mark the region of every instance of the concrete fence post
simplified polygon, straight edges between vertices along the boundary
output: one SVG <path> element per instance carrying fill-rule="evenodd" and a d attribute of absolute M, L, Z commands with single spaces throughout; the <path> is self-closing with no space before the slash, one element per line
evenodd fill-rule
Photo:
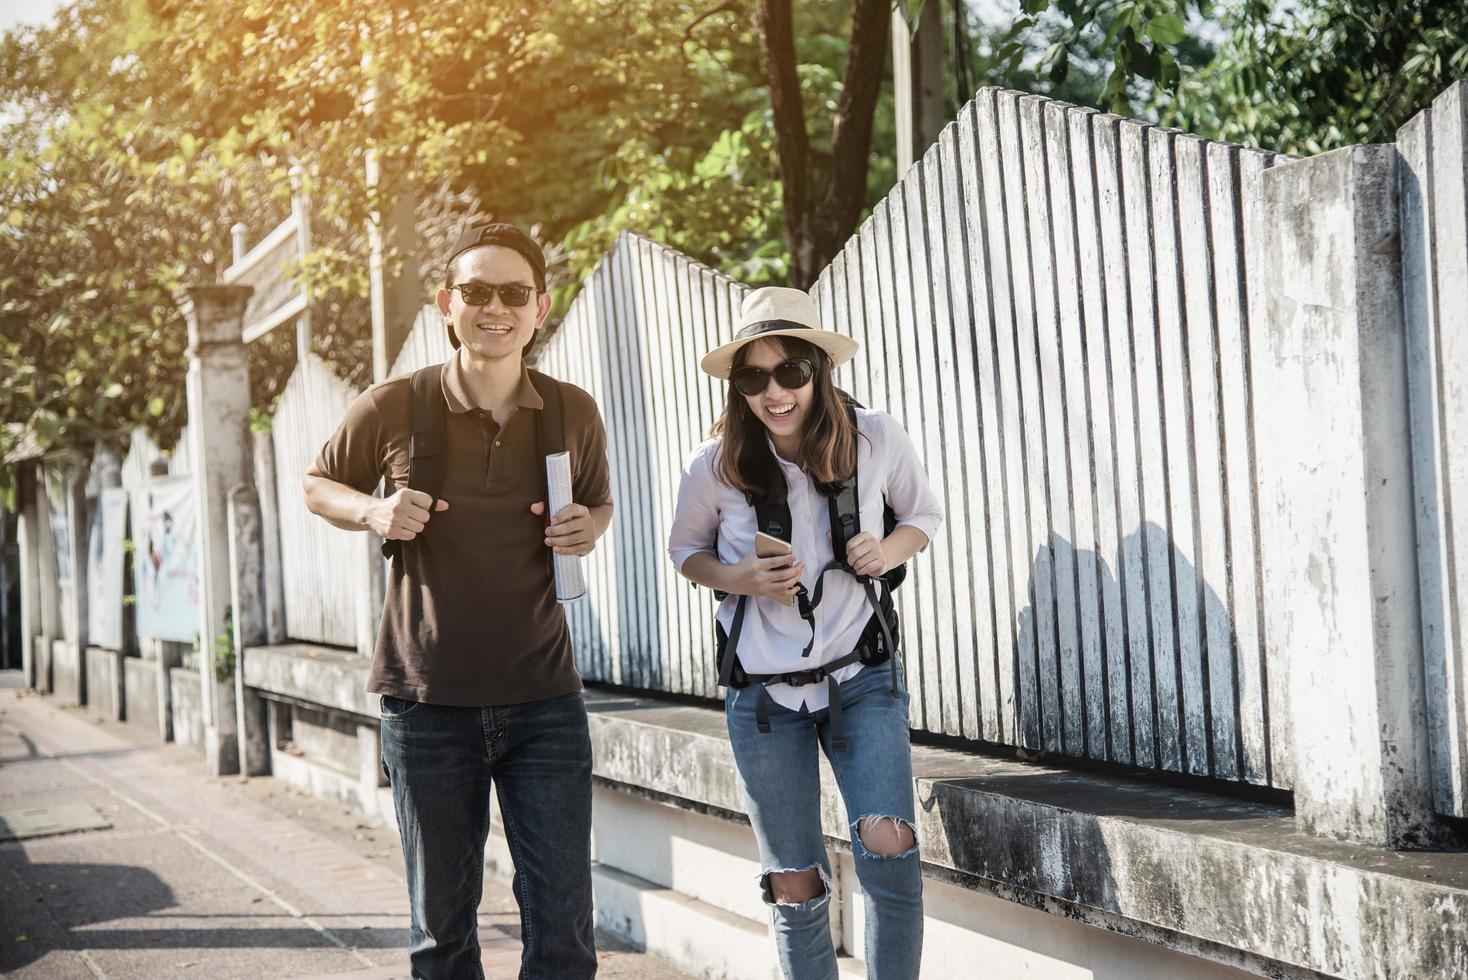
<path fill-rule="evenodd" d="M 68 541 L 71 576 L 71 590 L 64 613 L 65 621 L 70 625 L 74 659 L 76 700 L 78 704 L 88 704 L 86 651 L 89 644 L 88 535 L 90 525 L 87 504 L 86 487 L 90 466 L 85 460 L 77 458 L 68 469 L 65 502 L 69 532 Z"/>
<path fill-rule="evenodd" d="M 267 736 L 267 718 L 264 700 L 244 683 L 245 661 L 249 650 L 265 641 L 267 612 L 264 584 L 261 510 L 256 492 L 250 486 L 238 485 L 231 490 L 228 499 L 228 520 L 230 555 L 230 587 L 233 634 L 231 639 L 235 653 L 234 690 L 238 722 L 238 753 L 244 775 L 264 775 L 270 771 Z"/>
<path fill-rule="evenodd" d="M 198 500 L 201 585 L 199 655 L 206 764 L 213 775 L 239 772 L 238 742 L 233 679 L 216 674 L 214 652 L 219 636 L 226 633 L 230 591 L 230 566 L 227 500 L 229 489 L 250 479 L 249 391 L 247 351 L 242 339 L 243 315 L 253 288 L 246 286 L 187 286 L 175 295 L 188 326 L 187 396 L 191 462 Z"/>
<path fill-rule="evenodd" d="M 24 685 L 29 688 L 39 688 L 35 650 L 37 640 L 41 633 L 41 619 L 40 536 L 38 494 L 38 466 L 32 462 L 25 462 L 18 469 L 17 491 L 18 505 L 17 538 L 21 597 L 20 624 L 22 672 Z"/>
<path fill-rule="evenodd" d="M 33 652 L 35 659 L 36 689 L 46 694 L 53 691 L 51 666 L 55 643 L 62 637 L 61 600 L 58 553 L 47 474 L 48 462 L 38 462 L 35 468 L 37 545 L 39 586 L 37 593 L 39 600 L 39 632 L 34 641 Z"/>
<path fill-rule="evenodd" d="M 253 433 L 254 484 L 256 488 L 261 524 L 262 572 L 264 581 L 265 619 L 263 643 L 278 644 L 286 639 L 286 627 L 277 482 L 273 436 L 270 431 L 258 431 Z"/>
<path fill-rule="evenodd" d="M 1274 663 L 1283 664 L 1289 705 L 1287 727 L 1297 765 L 1294 789 L 1297 824 L 1309 833 L 1395 848 L 1432 845 L 1439 837 L 1431 803 L 1416 571 L 1395 148 L 1360 145 L 1272 168 L 1262 176 L 1268 224 L 1264 276 L 1267 310 L 1257 363 L 1259 507 L 1273 511 L 1261 548 L 1266 634 Z"/>

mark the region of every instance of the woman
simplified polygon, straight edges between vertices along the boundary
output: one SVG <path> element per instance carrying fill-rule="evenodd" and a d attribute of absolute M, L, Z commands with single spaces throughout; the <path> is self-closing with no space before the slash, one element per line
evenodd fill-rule
<path fill-rule="evenodd" d="M 748 812 L 762 856 L 761 886 L 773 918 L 779 958 L 787 980 L 834 980 L 838 969 L 828 921 L 830 874 L 820 823 L 817 746 L 829 759 L 848 813 L 855 866 L 866 899 L 866 967 L 871 980 L 911 980 L 919 975 L 923 919 L 908 729 L 908 700 L 893 653 L 892 608 L 880 578 L 925 546 L 942 517 L 907 433 L 886 413 L 855 408 L 833 385 L 832 371 L 857 353 L 857 342 L 821 328 L 813 300 L 800 290 L 771 287 L 752 291 L 744 301 L 737 338 L 704 356 L 701 369 L 730 383 L 726 406 L 710 440 L 693 452 L 683 475 L 669 546 L 671 560 L 693 582 L 727 594 L 718 611 L 721 683 L 727 685 L 726 720 Z M 789 541 L 793 554 L 758 557 L 755 532 L 762 527 Z M 884 535 L 885 507 L 896 525 Z"/>

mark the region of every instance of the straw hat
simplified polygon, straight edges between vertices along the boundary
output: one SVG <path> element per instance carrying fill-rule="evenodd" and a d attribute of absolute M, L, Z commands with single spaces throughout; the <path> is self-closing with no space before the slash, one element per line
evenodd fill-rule
<path fill-rule="evenodd" d="M 853 339 L 823 328 L 814 300 L 803 290 L 783 287 L 763 287 L 746 294 L 741 310 L 740 324 L 733 340 L 714 349 L 702 358 L 700 366 L 704 372 L 721 379 L 728 379 L 737 350 L 757 340 L 785 336 L 798 338 L 822 349 L 831 357 L 834 366 L 838 366 L 853 358 L 860 345 Z"/>

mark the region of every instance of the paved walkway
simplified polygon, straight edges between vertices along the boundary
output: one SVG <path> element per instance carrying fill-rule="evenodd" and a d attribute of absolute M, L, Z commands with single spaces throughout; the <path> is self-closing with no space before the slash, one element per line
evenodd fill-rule
<path fill-rule="evenodd" d="M 132 729 L 18 689 L 18 672 L 0 672 L 0 813 L 106 826 L 0 843 L 0 975 L 21 978 L 350 978 L 364 980 L 406 976 L 407 907 L 401 855 L 395 835 L 337 805 L 308 796 L 269 778 L 207 777 L 201 758 L 175 745 L 163 745 Z M 488 878 L 479 914 L 485 973 L 495 980 L 517 976 L 520 954 L 518 913 L 509 888 Z M 600 977 L 676 980 L 684 975 L 666 963 L 599 935 Z"/>

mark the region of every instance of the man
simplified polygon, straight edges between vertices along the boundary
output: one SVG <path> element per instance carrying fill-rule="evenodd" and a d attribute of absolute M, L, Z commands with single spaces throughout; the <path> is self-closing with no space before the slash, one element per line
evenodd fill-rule
<path fill-rule="evenodd" d="M 437 499 L 408 485 L 413 411 L 411 376 L 390 379 L 361 394 L 304 478 L 308 509 L 340 528 L 375 531 L 395 549 L 369 686 L 381 699 L 382 762 L 392 787 L 406 865 L 412 914 L 410 953 L 414 978 L 482 978 L 476 925 L 492 784 L 515 868 L 514 889 L 522 919 L 523 978 L 589 978 L 595 974 L 590 877 L 591 752 L 580 680 L 573 663 L 564 615 L 556 602 L 549 552 L 585 556 L 610 524 L 612 514 L 604 429 L 593 400 L 580 388 L 529 373 L 521 355 L 550 310 L 543 253 L 533 239 L 512 225 L 487 223 L 465 229 L 448 257 L 445 286 L 435 297 L 457 353 L 423 389 L 443 399 L 443 478 Z M 574 502 L 545 525 L 541 419 L 555 417 L 537 386 L 559 386 L 565 450 L 570 453 Z M 381 476 L 387 479 L 385 498 L 370 495 Z"/>

